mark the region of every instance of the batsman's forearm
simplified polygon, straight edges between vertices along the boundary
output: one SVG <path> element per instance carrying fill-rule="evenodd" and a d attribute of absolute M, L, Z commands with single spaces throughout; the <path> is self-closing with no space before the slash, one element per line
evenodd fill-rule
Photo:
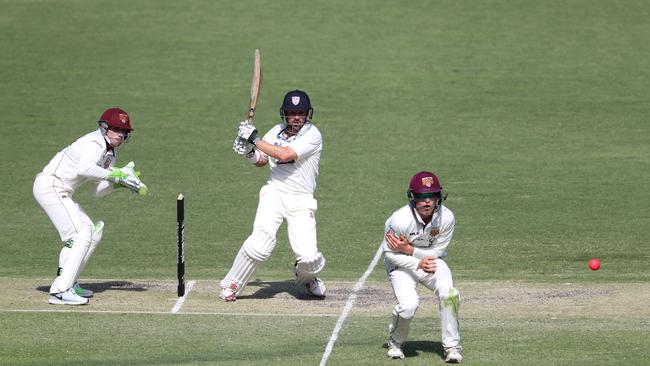
<path fill-rule="evenodd" d="M 272 157 L 281 161 L 287 161 L 296 160 L 298 154 L 290 147 L 286 147 L 276 146 L 267 142 L 263 140 L 261 140 L 254 146 L 267 155 Z"/>

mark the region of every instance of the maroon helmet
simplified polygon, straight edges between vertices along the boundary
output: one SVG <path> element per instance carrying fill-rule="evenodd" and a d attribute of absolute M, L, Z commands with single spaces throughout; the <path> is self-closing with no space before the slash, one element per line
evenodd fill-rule
<path fill-rule="evenodd" d="M 117 128 L 121 128 L 129 131 L 129 132 L 134 130 L 131 126 L 129 116 L 127 112 L 120 108 L 115 107 L 107 109 L 101 116 L 98 122 L 101 126 L 102 123 L 106 124 L 106 128 L 111 127 Z"/>
<path fill-rule="evenodd" d="M 413 176 L 410 181 L 408 190 L 407 191 L 407 195 L 411 204 L 414 205 L 415 201 L 429 199 L 436 201 L 436 209 L 446 198 L 446 194 L 440 184 L 438 177 L 433 173 L 426 171 L 421 171 Z"/>
<path fill-rule="evenodd" d="M 114 107 L 115 108 L 110 108 L 103 112 L 98 121 L 101 131 L 108 143 L 111 141 L 106 137 L 106 133 L 109 127 L 118 128 L 126 130 L 124 137 L 124 142 L 128 141 L 129 136 L 133 129 L 130 123 L 130 118 L 127 112 L 120 108 Z"/>

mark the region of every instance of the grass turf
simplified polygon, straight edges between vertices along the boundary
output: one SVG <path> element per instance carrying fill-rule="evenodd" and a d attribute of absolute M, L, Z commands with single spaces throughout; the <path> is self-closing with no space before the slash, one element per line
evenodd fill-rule
<path fill-rule="evenodd" d="M 275 124 L 282 94 L 299 87 L 310 92 L 325 144 L 317 193 L 319 244 L 328 261 L 324 279 L 357 281 L 379 244 L 384 220 L 405 202 L 407 179 L 420 169 L 435 170 L 449 193 L 448 205 L 459 220 L 449 258 L 457 282 L 486 279 L 556 283 L 610 283 L 647 282 L 648 245 L 644 229 L 650 225 L 646 204 L 650 197 L 643 184 L 650 179 L 649 156 L 647 41 L 650 31 L 644 16 L 648 9 L 646 2 L 572 1 L 487 1 L 416 1 L 405 4 L 383 1 L 328 2 L 260 1 L 245 3 L 199 1 L 177 2 L 109 1 L 0 1 L 0 20 L 0 101 L 2 137 L 0 169 L 3 262 L 0 277 L 22 279 L 53 278 L 59 246 L 53 228 L 30 194 L 33 177 L 57 151 L 91 129 L 103 109 L 117 104 L 130 112 L 136 131 L 131 142 L 119 152 L 121 161 L 135 160 L 152 192 L 145 200 L 122 192 L 101 200 L 91 199 L 84 189 L 75 196 L 93 219 L 106 221 L 105 239 L 83 276 L 89 278 L 172 280 L 175 276 L 175 196 L 180 192 L 187 194 L 187 277 L 216 280 L 226 272 L 239 246 L 250 231 L 259 189 L 268 174 L 266 169 L 253 169 L 230 150 L 237 121 L 245 117 L 253 48 L 261 48 L 264 71 L 257 122 L 262 131 Z M 511 356 L 503 364 L 547 359 L 557 353 L 578 363 L 599 363 L 621 354 L 618 347 L 581 328 L 574 332 L 556 323 L 530 332 L 541 340 L 535 347 L 504 349 L 503 344 L 472 337 L 472 321 L 463 324 L 468 363 L 500 358 L 504 350 Z M 277 250 L 257 275 L 264 280 L 290 280 L 291 254 L 281 228 Z M 124 357 L 109 358 L 112 363 L 182 363 L 171 347 L 170 358 L 137 359 L 135 334 L 103 340 L 107 348 L 122 346 Z M 7 327 L 10 335 L 28 332 L 21 348 L 7 347 L 8 363 L 27 364 L 38 357 L 39 341 L 30 342 L 28 329 Z M 3 325 L 21 320 L 38 334 L 49 319 L 56 323 L 73 315 L 3 315 Z M 364 326 L 377 329 L 351 353 L 372 355 L 385 336 L 384 317 Z M 248 333 L 232 341 L 242 346 L 240 358 L 223 355 L 222 363 L 245 364 L 257 353 Z M 322 350 L 333 319 L 304 321 L 321 325 L 320 336 L 309 352 Z M 634 333 L 606 322 L 598 334 L 632 340 Z M 287 326 L 287 343 L 312 338 L 312 330 Z M 83 321 L 117 322 L 121 315 L 81 315 L 80 330 L 90 329 Z M 344 337 L 335 350 L 331 364 L 343 363 L 352 340 Z M 303 361 L 287 353 L 270 362 L 314 364 L 315 354 Z M 602 258 L 602 270 L 591 273 L 586 264 L 590 257 Z M 162 336 L 176 328 L 165 320 L 157 328 Z M 67 341 L 82 342 L 83 332 L 69 331 Z M 522 332 L 518 323 L 503 325 L 508 333 Z M 192 359 L 196 364 L 214 362 L 214 354 L 204 350 L 210 360 Z M 217 335 L 224 324 L 208 317 Z M 377 269 L 370 280 L 385 281 L 383 272 Z M 587 339 L 584 346 L 574 342 L 574 336 Z M 413 341 L 429 341 L 415 332 Z M 490 328 L 475 329 L 489 336 Z M 272 325 L 261 324 L 263 334 Z"/>

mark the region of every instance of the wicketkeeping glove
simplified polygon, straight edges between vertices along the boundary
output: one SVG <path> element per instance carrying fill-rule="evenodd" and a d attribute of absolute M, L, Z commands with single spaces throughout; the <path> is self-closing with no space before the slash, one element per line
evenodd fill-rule
<path fill-rule="evenodd" d="M 131 191 L 136 192 L 143 196 L 148 194 L 148 189 L 146 185 L 140 180 L 140 172 L 135 172 L 135 165 L 132 161 L 122 168 L 116 170 L 112 170 L 109 174 L 109 180 L 122 186 L 129 188 Z"/>
<path fill-rule="evenodd" d="M 238 137 L 254 145 L 258 143 L 260 139 L 257 135 L 257 129 L 251 124 L 247 121 L 243 121 L 239 123 L 238 132 Z"/>

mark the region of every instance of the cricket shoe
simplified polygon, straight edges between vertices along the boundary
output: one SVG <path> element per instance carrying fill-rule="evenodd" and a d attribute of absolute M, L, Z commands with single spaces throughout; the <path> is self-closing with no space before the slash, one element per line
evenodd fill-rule
<path fill-rule="evenodd" d="M 405 356 L 401 348 L 401 345 L 393 341 L 390 337 L 387 343 L 388 347 L 387 357 L 395 359 L 403 359 L 406 357 Z"/>
<path fill-rule="evenodd" d="M 222 301 L 228 302 L 232 302 L 236 300 L 236 298 L 238 287 L 236 283 L 232 283 L 229 287 L 225 287 L 221 288 L 220 292 L 219 297 Z"/>
<path fill-rule="evenodd" d="M 48 300 L 50 304 L 61 305 L 81 305 L 88 304 L 89 300 L 76 294 L 72 287 L 66 291 L 58 293 L 53 294 L 49 294 L 49 298 Z"/>
<path fill-rule="evenodd" d="M 317 278 L 313 278 L 306 283 L 306 287 L 310 294 L 317 297 L 325 297 L 326 295 L 326 289 L 325 285 L 323 281 Z"/>
<path fill-rule="evenodd" d="M 445 362 L 450 363 L 461 363 L 463 358 L 460 352 L 461 348 L 459 347 L 451 347 L 445 349 Z"/>
<path fill-rule="evenodd" d="M 86 298 L 92 297 L 94 293 L 92 290 L 82 288 L 77 281 L 72 287 L 75 293 L 79 296 Z"/>

